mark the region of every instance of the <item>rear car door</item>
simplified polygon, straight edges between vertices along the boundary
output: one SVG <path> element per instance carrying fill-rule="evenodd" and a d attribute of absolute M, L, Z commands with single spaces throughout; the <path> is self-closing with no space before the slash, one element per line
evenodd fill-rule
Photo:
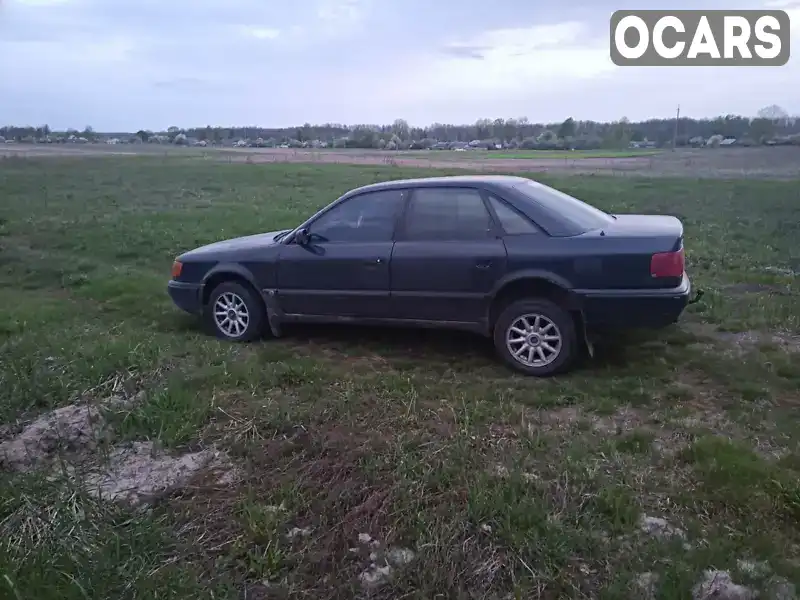
<path fill-rule="evenodd" d="M 386 317 L 390 310 L 390 261 L 392 253 L 394 231 L 405 200 L 405 190 L 383 190 L 360 194 L 333 206 L 308 225 L 311 240 L 306 244 L 290 243 L 281 248 L 277 270 L 278 302 L 285 313 L 305 316 Z"/>
<path fill-rule="evenodd" d="M 432 321 L 479 322 L 484 319 L 493 287 L 506 270 L 506 250 L 495 223 L 485 204 L 484 195 L 480 189 L 448 187 L 415 188 L 410 196 L 404 216 L 397 233 L 391 264 L 391 299 L 393 316 L 404 319 Z"/>

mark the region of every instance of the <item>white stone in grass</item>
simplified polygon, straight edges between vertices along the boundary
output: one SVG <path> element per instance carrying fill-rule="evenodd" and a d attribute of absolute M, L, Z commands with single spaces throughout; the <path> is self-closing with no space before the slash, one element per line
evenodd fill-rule
<path fill-rule="evenodd" d="M 678 538 L 684 540 L 686 539 L 686 534 L 682 529 L 672 526 L 666 519 L 642 515 L 639 522 L 640 530 L 649 535 L 659 538 Z"/>
<path fill-rule="evenodd" d="M 693 600 L 754 600 L 758 595 L 755 591 L 745 586 L 739 585 L 733 582 L 729 573 L 725 571 L 711 570 L 706 570 L 701 581 L 695 585 L 692 591 L 692 596 Z"/>

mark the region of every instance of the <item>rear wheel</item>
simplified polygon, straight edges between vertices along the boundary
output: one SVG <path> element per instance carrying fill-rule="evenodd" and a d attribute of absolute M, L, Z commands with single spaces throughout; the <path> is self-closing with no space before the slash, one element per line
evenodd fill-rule
<path fill-rule="evenodd" d="M 571 314 L 551 301 L 543 299 L 525 299 L 514 302 L 504 309 L 495 323 L 493 337 L 496 349 L 505 362 L 515 369 L 526 374 L 536 376 L 546 376 L 565 371 L 571 367 L 575 360 L 578 348 L 575 324 Z"/>
<path fill-rule="evenodd" d="M 206 319 L 218 337 L 231 341 L 239 342 L 250 341 L 262 335 L 265 318 L 265 310 L 263 304 L 254 291 L 249 287 L 237 282 L 229 281 L 221 284 L 212 291 L 206 309 Z"/>

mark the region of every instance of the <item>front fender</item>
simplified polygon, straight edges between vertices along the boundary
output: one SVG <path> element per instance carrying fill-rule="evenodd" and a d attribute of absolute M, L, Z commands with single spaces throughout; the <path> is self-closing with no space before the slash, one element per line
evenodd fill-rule
<path fill-rule="evenodd" d="M 255 289 L 260 291 L 259 287 L 253 274 L 251 271 L 239 263 L 219 263 L 211 269 L 206 274 L 203 280 L 204 285 L 214 277 L 220 274 L 234 274 L 243 278 L 251 284 Z"/>

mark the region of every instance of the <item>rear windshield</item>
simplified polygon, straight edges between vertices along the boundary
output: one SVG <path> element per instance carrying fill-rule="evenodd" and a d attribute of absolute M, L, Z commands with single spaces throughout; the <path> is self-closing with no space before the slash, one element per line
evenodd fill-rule
<path fill-rule="evenodd" d="M 536 202 L 550 212 L 569 222 L 584 232 L 604 227 L 609 223 L 613 221 L 613 217 L 602 211 L 569 195 L 537 182 L 529 180 L 513 186 L 522 194 Z"/>

